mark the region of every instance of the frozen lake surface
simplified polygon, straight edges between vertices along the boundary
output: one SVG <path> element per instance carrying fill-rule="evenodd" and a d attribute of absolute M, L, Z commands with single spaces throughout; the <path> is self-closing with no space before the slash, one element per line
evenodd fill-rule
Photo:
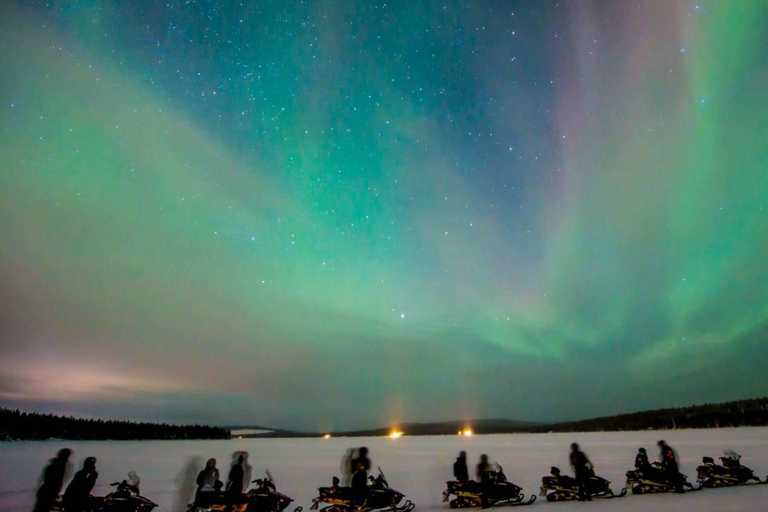
<path fill-rule="evenodd" d="M 610 480 L 615 491 L 620 490 L 639 446 L 646 446 L 650 455 L 655 456 L 657 439 L 664 439 L 676 449 L 681 459 L 681 471 L 695 482 L 695 468 L 705 454 L 717 458 L 726 447 L 743 455 L 742 462 L 763 479 L 768 473 L 768 428 L 727 429 L 565 434 L 515 434 L 511 435 L 402 437 L 395 440 L 387 438 L 269 439 L 206 441 L 0 442 L 0 512 L 31 511 L 40 471 L 61 447 L 74 449 L 73 467 L 78 470 L 86 456 L 97 456 L 99 476 L 94 495 L 109 493 L 109 483 L 123 479 L 129 470 L 135 470 L 141 478 L 141 493 L 159 504 L 159 511 L 181 512 L 190 499 L 195 477 L 208 457 L 217 458 L 222 480 L 226 480 L 232 453 L 237 450 L 248 450 L 254 478 L 261 477 L 268 467 L 280 491 L 290 496 L 307 511 L 318 487 L 330 485 L 332 476 L 340 475 L 340 459 L 349 447 L 368 446 L 374 467 L 381 466 L 391 486 L 406 494 L 416 505 L 416 510 L 450 510 L 441 500 L 446 480 L 451 478 L 452 464 L 459 450 L 467 450 L 471 473 L 480 454 L 485 453 L 502 465 L 509 480 L 523 487 L 524 494 L 537 493 L 543 475 L 554 465 L 569 473 L 568 456 L 570 442 L 578 442 L 595 465 L 597 474 Z M 582 511 L 714 511 L 751 512 L 764 509 L 768 499 L 768 485 L 705 490 L 695 493 L 634 496 L 602 501 L 555 503 L 538 501 L 525 510 Z"/>

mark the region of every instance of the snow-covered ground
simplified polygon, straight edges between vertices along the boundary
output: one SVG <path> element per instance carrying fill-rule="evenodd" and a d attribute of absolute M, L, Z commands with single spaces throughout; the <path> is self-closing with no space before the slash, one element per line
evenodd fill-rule
<path fill-rule="evenodd" d="M 609 479 L 617 492 L 624 484 L 626 470 L 631 469 L 638 446 L 645 446 L 650 454 L 656 454 L 656 440 L 663 438 L 676 449 L 681 459 L 681 470 L 695 482 L 695 469 L 703 455 L 719 456 L 726 447 L 743 454 L 742 462 L 763 479 L 768 473 L 768 427 L 731 429 L 659 431 L 612 433 L 410 437 L 406 435 L 396 440 L 385 438 L 251 439 L 222 441 L 48 442 L 0 442 L 0 512 L 30 511 L 38 478 L 48 459 L 64 446 L 74 449 L 74 467 L 79 468 L 85 456 L 96 455 L 99 478 L 94 494 L 107 494 L 110 482 L 124 478 L 129 470 L 135 470 L 141 478 L 142 493 L 159 504 L 159 511 L 182 511 L 186 502 L 190 501 L 194 479 L 208 457 L 216 457 L 224 480 L 234 450 L 248 450 L 254 470 L 253 478 L 259 477 L 269 467 L 280 491 L 292 497 L 307 510 L 319 486 L 329 485 L 333 475 L 339 475 L 340 459 L 349 447 L 368 446 L 373 465 L 382 467 L 391 485 L 416 503 L 417 510 L 449 510 L 440 498 L 458 450 L 467 450 L 472 467 L 483 452 L 502 465 L 508 478 L 522 487 L 525 494 L 537 493 L 542 477 L 553 464 L 570 473 L 567 456 L 571 442 L 579 442 L 596 467 L 597 474 Z M 604 501 L 555 503 L 538 501 L 525 510 L 584 511 L 713 511 L 752 512 L 765 509 L 768 498 L 768 485 L 705 490 L 687 494 L 632 496 Z"/>

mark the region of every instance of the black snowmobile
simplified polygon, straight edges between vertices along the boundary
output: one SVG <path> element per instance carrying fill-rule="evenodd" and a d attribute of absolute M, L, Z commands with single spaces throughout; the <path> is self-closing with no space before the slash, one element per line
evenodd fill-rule
<path fill-rule="evenodd" d="M 117 487 L 114 491 L 103 497 L 91 496 L 84 510 L 88 512 L 147 512 L 159 506 L 147 498 L 140 495 L 139 487 L 140 479 L 134 471 L 128 472 L 128 478 L 120 482 L 111 483 L 110 485 Z M 67 511 L 61 502 L 57 501 L 51 512 Z"/>
<path fill-rule="evenodd" d="M 659 462 L 653 462 L 646 471 L 638 469 L 627 471 L 625 489 L 631 489 L 632 494 L 643 494 L 662 493 L 677 492 L 677 486 L 666 477 L 662 468 Z M 697 490 L 692 484 L 688 482 L 686 475 L 679 473 L 677 478 L 681 479 L 681 487 L 693 490 Z"/>
<path fill-rule="evenodd" d="M 108 494 L 103 498 L 101 505 L 95 508 L 95 512 L 107 511 L 120 512 L 147 512 L 158 506 L 157 504 L 145 497 L 141 496 L 139 488 L 140 479 L 134 471 L 128 472 L 128 478 L 120 482 L 114 482 L 109 485 L 116 487 L 115 491 Z"/>
<path fill-rule="evenodd" d="M 697 481 L 704 487 L 711 488 L 747 484 L 753 481 L 758 484 L 764 484 L 768 483 L 768 476 L 764 482 L 753 474 L 753 470 L 740 464 L 741 455 L 729 449 L 724 451 L 724 456 L 720 458 L 722 465 L 715 464 L 714 459 L 706 456 L 702 458 L 702 465 L 697 467 Z"/>
<path fill-rule="evenodd" d="M 490 473 L 492 484 L 485 492 L 482 484 L 473 480 L 465 482 L 455 481 L 446 482 L 447 488 L 443 493 L 443 501 L 447 502 L 452 494 L 456 497 L 448 503 L 451 508 L 510 506 L 528 505 L 536 501 L 536 495 L 531 495 L 527 501 L 521 487 L 507 480 L 502 468 L 499 464 L 494 463 L 494 470 Z"/>
<path fill-rule="evenodd" d="M 374 510 L 385 512 L 411 512 L 415 507 L 414 503 L 408 500 L 399 505 L 405 496 L 397 490 L 390 488 L 381 469 L 378 468 L 379 474 L 376 478 L 368 477 L 371 482 L 362 494 L 353 490 L 351 487 L 339 486 L 339 478 L 333 477 L 333 486 L 318 488 L 319 496 L 312 500 L 311 510 L 317 510 L 320 503 L 330 503 L 319 512 L 368 512 Z"/>
<path fill-rule="evenodd" d="M 215 490 L 206 490 L 197 492 L 193 503 L 189 505 L 187 512 L 281 512 L 291 503 L 293 499 L 277 491 L 271 473 L 267 470 L 267 477 L 251 481 L 257 485 L 245 493 L 235 496 L 221 490 L 221 481 Z M 298 507 L 292 512 L 301 512 L 302 507 Z"/>
<path fill-rule="evenodd" d="M 543 477 L 539 495 L 546 496 L 547 501 L 560 501 L 581 500 L 578 482 L 575 478 L 566 475 L 562 475 L 558 467 L 551 467 L 551 474 Z M 623 497 L 628 492 L 624 488 L 619 494 L 615 494 L 610 488 L 610 482 L 602 477 L 596 476 L 591 476 L 585 490 L 586 494 L 585 498 L 589 500 L 593 498 L 612 498 Z"/>
<path fill-rule="evenodd" d="M 267 478 L 257 479 L 251 482 L 257 485 L 246 493 L 247 497 L 247 501 L 246 512 L 281 512 L 294 500 L 291 498 L 277 491 L 271 474 L 268 469 L 266 472 Z M 298 507 L 292 512 L 301 512 L 303 507 Z"/>

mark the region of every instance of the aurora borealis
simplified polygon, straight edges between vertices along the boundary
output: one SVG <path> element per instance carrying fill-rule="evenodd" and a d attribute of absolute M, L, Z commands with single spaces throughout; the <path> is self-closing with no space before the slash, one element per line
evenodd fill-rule
<path fill-rule="evenodd" d="M 10 2 L 0 15 L 0 351 L 0 405 L 50 412 L 129 419 L 263 425 L 314 430 L 486 417 L 549 421 L 768 395 L 768 10 L 765 1 L 333 2 L 104 1 Z"/>

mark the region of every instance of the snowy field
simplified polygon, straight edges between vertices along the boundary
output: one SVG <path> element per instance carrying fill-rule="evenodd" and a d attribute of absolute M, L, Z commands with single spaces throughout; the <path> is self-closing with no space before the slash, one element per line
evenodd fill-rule
<path fill-rule="evenodd" d="M 537 493 L 542 477 L 553 464 L 570 473 L 567 457 L 571 441 L 579 442 L 596 467 L 596 473 L 610 480 L 615 491 L 619 491 L 625 482 L 624 475 L 632 466 L 637 448 L 644 445 L 650 454 L 656 455 L 656 441 L 662 437 L 676 449 L 681 459 L 681 470 L 695 482 L 695 469 L 703 455 L 718 457 L 726 447 L 743 454 L 742 462 L 763 479 L 768 473 L 768 428 L 727 429 L 613 433 L 492 435 L 468 437 L 452 436 L 385 438 L 268 439 L 214 441 L 56 442 L 0 442 L 0 512 L 31 511 L 38 478 L 48 459 L 64 446 L 74 449 L 73 463 L 78 469 L 86 456 L 97 456 L 99 480 L 93 494 L 107 494 L 110 482 L 124 478 L 129 470 L 135 470 L 141 478 L 142 493 L 160 505 L 158 510 L 180 512 L 191 498 L 195 477 L 207 458 L 216 457 L 224 480 L 234 450 L 248 450 L 253 468 L 253 478 L 261 477 L 269 467 L 280 491 L 294 498 L 307 512 L 317 487 L 330 485 L 332 475 L 339 475 L 340 460 L 348 447 L 369 446 L 373 466 L 381 466 L 391 485 L 416 503 L 416 510 L 449 510 L 440 498 L 458 450 L 467 450 L 472 470 L 480 454 L 485 453 L 503 466 L 508 479 L 522 486 L 524 494 Z M 695 493 L 636 496 L 589 502 L 549 503 L 540 499 L 526 510 L 583 511 L 713 511 L 752 512 L 766 509 L 768 490 L 767 486 L 706 489 Z"/>

